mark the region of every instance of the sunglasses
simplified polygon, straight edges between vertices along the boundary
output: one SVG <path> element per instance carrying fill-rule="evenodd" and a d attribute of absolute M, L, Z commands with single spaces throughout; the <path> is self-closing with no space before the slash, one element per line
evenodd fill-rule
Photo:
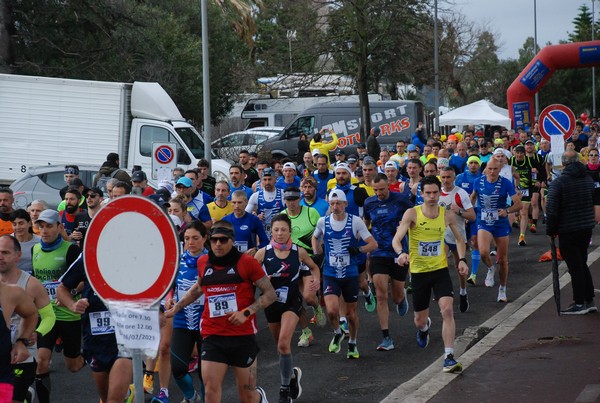
<path fill-rule="evenodd" d="M 85 197 L 90 198 L 95 198 L 99 196 L 98 194 L 90 193 Z"/>
<path fill-rule="evenodd" d="M 600 155 L 598 154 L 588 154 L 588 156 L 593 157 L 597 157 Z"/>
<path fill-rule="evenodd" d="M 226 237 L 212 237 L 214 238 L 210 238 L 210 242 L 215 244 L 218 243 L 223 244 L 227 243 L 230 238 Z"/>

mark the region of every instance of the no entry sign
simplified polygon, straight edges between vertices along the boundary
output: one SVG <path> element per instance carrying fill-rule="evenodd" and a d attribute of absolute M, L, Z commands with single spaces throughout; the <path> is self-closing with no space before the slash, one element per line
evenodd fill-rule
<path fill-rule="evenodd" d="M 554 104 L 547 107 L 541 112 L 539 120 L 539 129 L 541 136 L 550 141 L 551 141 L 551 136 L 562 136 L 564 140 L 570 138 L 575 129 L 575 114 L 567 107 L 560 104 Z"/>
<path fill-rule="evenodd" d="M 137 302 L 150 306 L 163 298 L 175 278 L 179 257 L 179 241 L 169 218 L 160 207 L 148 199 L 137 196 L 124 196 L 111 201 L 95 215 L 87 232 L 84 247 L 84 261 L 87 274 L 93 289 L 104 301 L 126 301 Z"/>

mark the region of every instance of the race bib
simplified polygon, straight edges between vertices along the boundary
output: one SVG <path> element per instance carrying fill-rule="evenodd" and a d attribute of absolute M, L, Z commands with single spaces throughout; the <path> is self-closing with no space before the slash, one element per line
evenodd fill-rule
<path fill-rule="evenodd" d="M 284 303 L 288 302 L 287 301 L 289 288 L 286 286 L 278 288 L 275 292 L 276 292 L 276 296 L 277 302 Z"/>
<path fill-rule="evenodd" d="M 224 316 L 228 313 L 237 311 L 238 310 L 236 297 L 235 293 L 229 293 L 227 294 L 223 294 L 211 296 L 208 297 L 208 300 L 210 317 L 213 318 Z"/>
<path fill-rule="evenodd" d="M 350 264 L 350 255 L 347 253 L 343 254 L 329 253 L 329 265 L 331 266 L 338 267 L 342 267 L 349 266 Z"/>
<path fill-rule="evenodd" d="M 482 210 L 481 214 L 481 218 L 483 222 L 484 221 L 488 224 L 492 224 L 496 221 L 497 221 L 499 217 L 498 212 L 497 210 Z"/>
<path fill-rule="evenodd" d="M 522 189 L 521 192 L 523 197 L 529 197 L 529 189 Z"/>
<path fill-rule="evenodd" d="M 441 255 L 441 241 L 428 242 L 420 241 L 418 246 L 419 256 L 432 257 Z"/>
<path fill-rule="evenodd" d="M 237 249 L 240 253 L 245 253 L 248 249 L 248 242 L 246 241 L 236 241 L 234 244 Z"/>
<path fill-rule="evenodd" d="M 50 300 L 52 301 L 56 301 L 56 290 L 58 286 L 61 283 L 58 281 L 47 281 L 49 282 L 44 282 L 43 284 L 48 294 Z"/>
<path fill-rule="evenodd" d="M 91 335 L 95 336 L 115 333 L 115 329 L 114 325 L 111 320 L 111 316 L 109 311 L 102 311 L 98 312 L 92 312 L 89 314 L 90 326 Z"/>

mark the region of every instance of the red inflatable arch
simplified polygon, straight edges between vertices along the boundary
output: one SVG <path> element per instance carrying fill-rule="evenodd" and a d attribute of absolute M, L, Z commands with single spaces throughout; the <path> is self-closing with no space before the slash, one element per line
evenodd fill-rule
<path fill-rule="evenodd" d="M 534 106 L 534 96 L 546 83 L 556 70 L 564 69 L 600 66 L 600 40 L 596 41 L 582 42 L 545 46 L 531 61 L 507 90 L 507 103 L 510 117 L 514 128 L 525 125 L 531 125 L 535 111 Z"/>

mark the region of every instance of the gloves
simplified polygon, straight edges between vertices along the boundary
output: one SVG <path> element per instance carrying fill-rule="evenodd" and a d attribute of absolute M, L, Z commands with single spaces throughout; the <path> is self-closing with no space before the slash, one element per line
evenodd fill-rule
<path fill-rule="evenodd" d="M 351 256 L 355 256 L 361 253 L 359 248 L 354 246 L 348 248 L 349 253 Z"/>

